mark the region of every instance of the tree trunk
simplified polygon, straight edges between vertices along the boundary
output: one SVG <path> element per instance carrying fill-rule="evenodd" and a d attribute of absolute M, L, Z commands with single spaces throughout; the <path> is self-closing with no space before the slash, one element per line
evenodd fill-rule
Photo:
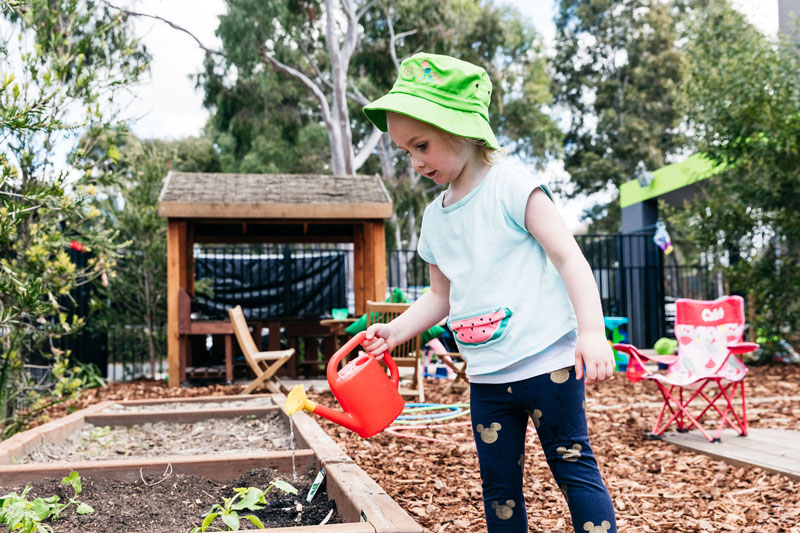
<path fill-rule="evenodd" d="M 388 134 L 383 134 L 380 139 L 377 145 L 379 158 L 381 163 L 381 171 L 384 178 L 394 181 L 396 176 L 395 169 L 392 160 L 392 149 L 390 143 L 391 142 Z"/>

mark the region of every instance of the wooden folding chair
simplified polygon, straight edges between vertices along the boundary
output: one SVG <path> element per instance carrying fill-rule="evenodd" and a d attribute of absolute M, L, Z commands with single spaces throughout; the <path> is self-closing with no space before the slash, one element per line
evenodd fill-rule
<path fill-rule="evenodd" d="M 275 374 L 291 357 L 296 352 L 293 348 L 284 350 L 259 352 L 248 327 L 241 306 L 228 309 L 229 315 L 235 336 L 248 364 L 257 377 L 244 389 L 243 394 L 249 394 L 263 383 L 273 392 L 288 393 L 288 388 L 282 384 Z"/>
<path fill-rule="evenodd" d="M 652 431 L 653 436 L 660 436 L 670 424 L 676 423 L 679 431 L 684 432 L 694 425 L 708 441 L 719 441 L 724 427 L 728 425 L 743 437 L 747 434 L 746 401 L 744 380 L 748 367 L 737 357 L 758 348 L 759 344 L 741 341 L 745 325 L 743 299 L 738 296 L 730 296 L 711 301 L 677 299 L 676 304 L 675 332 L 678 342 L 678 355 L 647 356 L 628 344 L 615 344 L 614 348 L 629 355 L 629 366 L 636 364 L 641 367 L 642 378 L 653 380 L 658 387 L 664 401 Z M 716 412 L 719 418 L 716 436 L 712 437 L 702 425 L 703 417 L 710 412 Z M 669 366 L 665 374 L 654 372 L 643 365 L 646 358 Z M 702 404 L 693 409 L 690 404 L 695 401 Z M 739 406 L 734 405 L 737 394 L 741 401 Z M 724 407 L 717 405 L 718 400 Z"/>
<path fill-rule="evenodd" d="M 400 386 L 399 392 L 403 396 L 413 396 L 420 403 L 424 402 L 424 390 L 422 364 L 423 354 L 420 334 L 406 342 L 394 348 L 390 355 L 398 367 L 410 367 L 414 369 L 410 388 Z M 366 301 L 367 327 L 375 323 L 388 323 L 408 309 L 411 304 Z"/>
<path fill-rule="evenodd" d="M 445 388 L 444 393 L 447 393 L 462 381 L 465 387 L 462 394 L 469 390 L 469 382 L 466 371 L 467 362 L 460 353 L 455 353 L 450 352 L 442 354 L 436 354 L 436 357 L 440 359 L 443 363 L 455 373 L 455 377 Z M 453 359 L 458 359 L 458 362 Z"/>

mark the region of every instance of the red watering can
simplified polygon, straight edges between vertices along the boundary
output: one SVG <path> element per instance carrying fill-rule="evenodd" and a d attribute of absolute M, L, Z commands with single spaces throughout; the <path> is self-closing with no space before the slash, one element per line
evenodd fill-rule
<path fill-rule="evenodd" d="M 301 409 L 314 413 L 355 432 L 363 438 L 368 438 L 380 432 L 391 424 L 401 413 L 405 404 L 398 391 L 399 383 L 399 374 L 398 369 L 388 352 L 378 357 L 371 354 L 364 354 L 351 361 L 341 369 L 337 371 L 340 361 L 365 340 L 366 332 L 361 331 L 333 355 L 327 366 L 327 378 L 332 392 L 345 412 L 337 411 L 308 400 L 302 385 L 296 385 L 288 395 L 284 408 L 288 415 L 292 415 Z M 380 358 L 384 360 L 391 374 L 389 379 L 379 362 Z"/>

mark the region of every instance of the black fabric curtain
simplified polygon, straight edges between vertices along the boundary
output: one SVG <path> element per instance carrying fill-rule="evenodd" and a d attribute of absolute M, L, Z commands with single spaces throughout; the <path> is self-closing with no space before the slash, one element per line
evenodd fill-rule
<path fill-rule="evenodd" d="M 228 319 L 227 309 L 240 304 L 247 319 L 261 319 L 315 316 L 330 314 L 332 308 L 347 307 L 347 256 L 345 251 L 331 250 L 312 251 L 306 250 L 293 250 L 286 247 L 276 253 L 252 252 L 240 249 L 217 250 L 198 254 L 195 258 L 195 276 L 197 280 L 212 279 L 213 294 L 211 298 L 198 295 L 196 299 L 196 311 L 204 318 Z"/>

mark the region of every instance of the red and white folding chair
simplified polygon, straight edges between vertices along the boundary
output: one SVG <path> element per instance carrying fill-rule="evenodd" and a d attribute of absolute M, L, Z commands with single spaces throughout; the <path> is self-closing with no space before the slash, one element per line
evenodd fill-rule
<path fill-rule="evenodd" d="M 630 363 L 637 362 L 645 369 L 642 378 L 654 380 L 662 395 L 664 403 L 652 431 L 652 436 L 660 436 L 673 421 L 680 432 L 687 431 L 693 424 L 710 442 L 719 441 L 724 427 L 728 424 L 742 436 L 747 435 L 746 400 L 744 380 L 748 368 L 737 356 L 756 350 L 759 344 L 741 341 L 745 324 L 743 299 L 738 296 L 730 296 L 711 301 L 677 299 L 675 334 L 679 343 L 677 356 L 646 356 L 629 344 L 614 344 L 615 349 L 628 354 Z M 710 412 L 717 412 L 720 418 L 715 437 L 711 437 L 702 424 L 703 417 Z M 646 359 L 669 365 L 666 373 L 658 373 L 646 368 L 644 364 Z M 741 396 L 741 405 L 738 413 L 733 404 L 737 394 Z M 690 411 L 690 404 L 695 401 L 701 406 L 693 407 L 695 414 Z M 671 416 L 663 422 L 668 411 Z"/>

